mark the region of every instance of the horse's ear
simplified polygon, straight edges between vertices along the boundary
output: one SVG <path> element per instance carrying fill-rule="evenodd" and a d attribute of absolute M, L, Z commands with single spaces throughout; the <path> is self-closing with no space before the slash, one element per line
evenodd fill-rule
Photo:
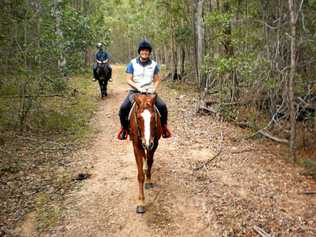
<path fill-rule="evenodd" d="M 139 95 L 135 95 L 134 98 L 134 102 L 135 100 L 136 104 L 140 105 L 141 103 L 141 99 L 140 101 Z"/>
<path fill-rule="evenodd" d="M 151 100 L 151 104 L 154 105 L 156 103 L 157 95 L 158 94 L 156 94 L 152 96 Z"/>

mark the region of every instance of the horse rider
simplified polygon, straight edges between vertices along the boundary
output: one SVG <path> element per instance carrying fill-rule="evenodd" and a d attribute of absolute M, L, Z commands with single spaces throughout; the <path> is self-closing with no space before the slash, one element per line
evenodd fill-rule
<path fill-rule="evenodd" d="M 103 50 L 103 46 L 101 42 L 97 43 L 96 47 L 98 50 L 95 57 L 96 58 L 96 62 L 98 62 L 98 61 L 102 62 L 110 59 L 110 58 L 109 54 L 105 51 Z M 95 63 L 93 66 L 93 79 L 91 80 L 95 81 L 98 77 L 97 72 L 97 63 Z M 112 81 L 112 68 L 110 64 L 108 62 L 108 66 L 110 73 L 110 77 L 109 81 Z"/>
<path fill-rule="evenodd" d="M 158 64 L 153 60 L 150 57 L 152 50 L 151 44 L 148 41 L 144 40 L 139 43 L 138 52 L 139 56 L 131 60 L 127 67 L 126 71 L 127 75 L 127 82 L 130 87 L 128 95 L 125 99 L 121 105 L 119 113 L 120 120 L 121 124 L 121 128 L 117 136 L 118 140 L 126 140 L 128 135 L 129 127 L 129 123 L 128 118 L 131 107 L 132 109 L 133 99 L 134 95 L 138 93 L 154 93 L 157 89 L 160 83 L 161 79 L 159 74 L 160 68 Z M 161 115 L 162 135 L 163 138 L 167 138 L 171 137 L 171 133 L 168 128 L 167 125 L 168 110 L 166 105 L 161 98 L 157 96 L 155 104 Z"/>

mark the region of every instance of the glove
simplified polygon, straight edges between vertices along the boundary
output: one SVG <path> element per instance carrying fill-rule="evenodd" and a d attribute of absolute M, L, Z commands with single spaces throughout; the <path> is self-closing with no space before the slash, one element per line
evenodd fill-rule
<path fill-rule="evenodd" d="M 151 89 L 147 89 L 147 93 L 152 94 L 156 93 L 155 92 L 155 89 L 153 88 L 149 88 Z"/>
<path fill-rule="evenodd" d="M 155 89 L 154 88 L 150 88 L 146 87 L 148 88 L 144 87 L 140 87 L 142 88 L 139 88 L 139 91 L 142 93 L 154 94 L 155 93 Z"/>
<path fill-rule="evenodd" d="M 138 92 L 142 93 L 146 93 L 147 90 L 146 89 L 142 87 L 139 87 L 137 88 Z"/>

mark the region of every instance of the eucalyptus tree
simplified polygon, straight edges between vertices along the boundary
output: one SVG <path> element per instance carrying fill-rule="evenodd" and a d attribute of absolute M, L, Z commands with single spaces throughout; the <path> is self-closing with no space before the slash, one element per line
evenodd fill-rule
<path fill-rule="evenodd" d="M 219 110 L 229 115 L 229 119 L 233 119 L 238 116 L 236 104 L 244 104 L 255 107 L 260 115 L 269 115 L 270 121 L 258 132 L 278 141 L 290 144 L 292 151 L 298 141 L 295 137 L 295 121 L 304 114 L 306 120 L 315 120 L 315 82 L 311 76 L 315 71 L 315 67 L 310 63 L 316 61 L 315 46 L 311 44 L 315 31 L 315 22 L 312 16 L 315 12 L 315 1 L 294 1 L 282 0 L 278 1 L 228 0 L 226 1 L 208 1 L 211 6 L 207 11 L 204 4 L 204 14 L 205 32 L 211 32 L 209 39 L 212 43 L 206 43 L 206 55 L 204 59 L 203 68 L 211 80 L 209 89 L 214 98 L 220 102 Z M 309 126 L 306 132 L 310 138 L 315 130 L 313 122 L 303 122 L 299 126 Z"/>

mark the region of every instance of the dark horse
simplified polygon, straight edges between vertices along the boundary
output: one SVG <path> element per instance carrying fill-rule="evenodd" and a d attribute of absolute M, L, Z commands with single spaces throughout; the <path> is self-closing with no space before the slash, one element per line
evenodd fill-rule
<path fill-rule="evenodd" d="M 101 96 L 102 98 L 106 96 L 107 96 L 107 88 L 108 80 L 109 80 L 111 76 L 110 69 L 108 64 L 108 60 L 104 60 L 106 61 L 97 61 L 97 67 L 96 69 L 97 77 L 96 79 L 98 80 L 100 87 L 101 92 Z"/>
<path fill-rule="evenodd" d="M 158 142 L 161 136 L 162 132 L 161 128 L 160 115 L 155 105 L 156 99 L 156 95 L 137 94 L 134 98 L 135 102 L 131 110 L 130 121 L 130 138 L 133 143 L 134 153 L 137 165 L 138 172 L 139 194 L 138 200 L 139 200 L 136 210 L 137 213 L 145 213 L 144 181 L 146 189 L 153 188 L 153 184 L 151 181 L 151 169 L 153 164 L 153 160 L 154 154 L 158 146 Z M 146 183 L 145 180 L 145 175 L 146 177 Z"/>

